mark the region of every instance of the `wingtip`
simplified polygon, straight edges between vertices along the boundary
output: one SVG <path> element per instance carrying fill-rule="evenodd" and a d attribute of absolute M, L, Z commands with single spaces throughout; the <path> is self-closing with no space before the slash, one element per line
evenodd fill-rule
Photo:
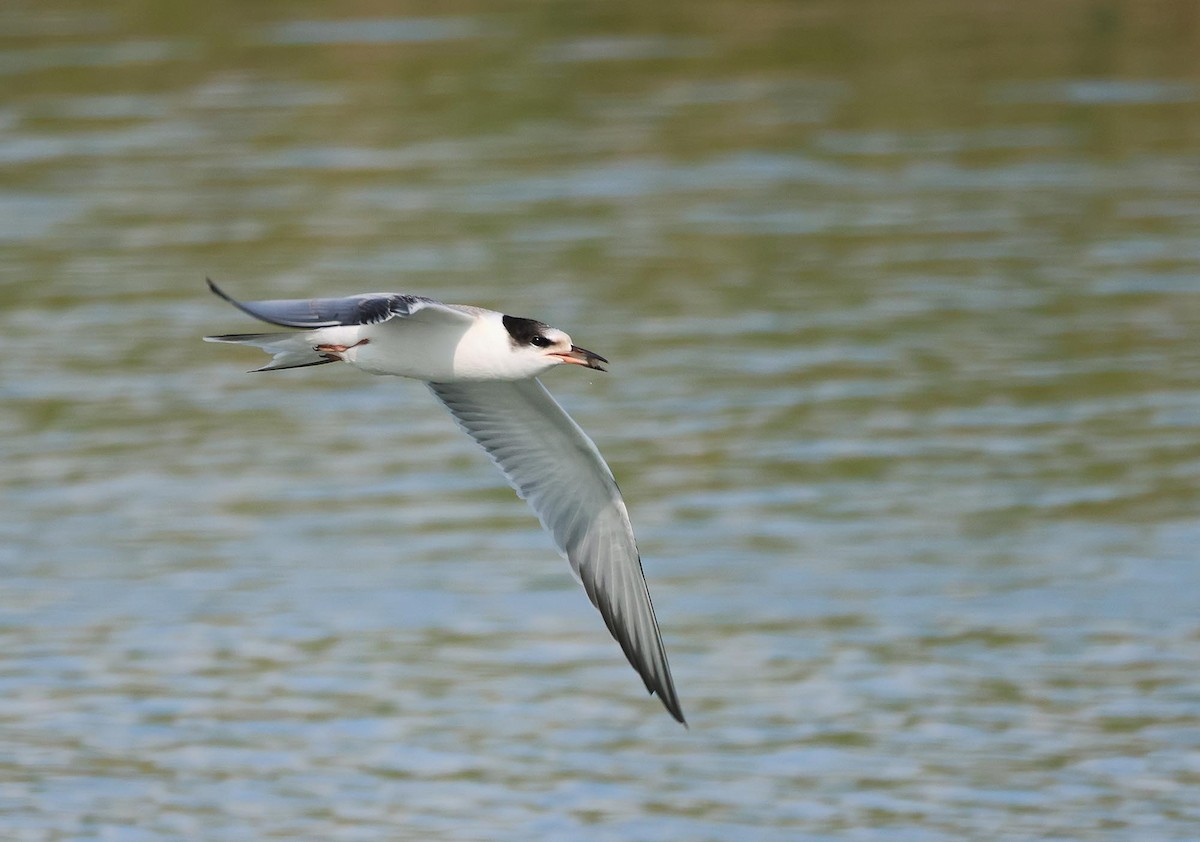
<path fill-rule="evenodd" d="M 680 704 L 677 698 L 673 697 L 668 698 L 664 693 L 654 690 L 651 695 L 657 695 L 668 713 L 688 731 L 690 728 L 685 718 Z"/>
<path fill-rule="evenodd" d="M 233 303 L 233 299 L 218 286 L 211 278 L 206 276 L 205 280 L 208 287 L 211 292 L 223 300 Z"/>

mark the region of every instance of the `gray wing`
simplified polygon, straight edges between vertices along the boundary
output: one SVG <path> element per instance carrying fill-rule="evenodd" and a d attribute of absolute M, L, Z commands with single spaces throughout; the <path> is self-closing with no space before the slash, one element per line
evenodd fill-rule
<path fill-rule="evenodd" d="M 450 321 L 470 321 L 473 317 L 468 313 L 425 297 L 392 293 L 376 293 L 337 298 L 270 300 L 244 302 L 232 298 L 210 279 L 206 279 L 212 292 L 245 313 L 264 322 L 291 328 L 310 329 L 339 326 L 376 324 L 395 318 L 413 318 L 419 313 L 424 317 L 441 318 Z"/>
<path fill-rule="evenodd" d="M 429 383 L 430 390 L 445 404 L 461 427 L 487 452 L 522 498 L 527 500 L 570 563 L 615 639 L 652 694 L 657 694 L 670 714 L 686 725 L 675 690 L 627 511 L 612 473 L 592 441 L 566 413 L 537 379 L 514 381 Z"/>

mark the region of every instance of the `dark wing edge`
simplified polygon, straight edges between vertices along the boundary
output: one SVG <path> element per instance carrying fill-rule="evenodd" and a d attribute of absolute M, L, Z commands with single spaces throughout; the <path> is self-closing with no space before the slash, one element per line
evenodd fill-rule
<path fill-rule="evenodd" d="M 657 695 L 668 712 L 680 723 L 687 726 L 670 671 L 668 660 L 624 502 L 608 467 L 593 443 L 537 379 L 511 382 L 459 383 L 429 383 L 429 388 L 450 411 L 457 424 L 484 449 L 517 492 L 533 509 L 576 571 L 589 598 L 651 695 Z M 556 459 L 584 460 L 592 476 L 553 482 L 552 462 Z"/>
<path fill-rule="evenodd" d="M 432 300 L 418 296 L 382 293 L 333 298 L 266 300 L 244 302 L 233 298 L 207 277 L 207 285 L 214 294 L 253 318 L 279 326 L 300 329 L 315 329 L 328 327 L 377 324 L 398 316 L 408 316 L 430 305 L 449 311 L 451 309 Z"/>
<path fill-rule="evenodd" d="M 636 575 L 628 575 L 615 582 L 605 581 L 597 574 L 601 568 L 589 569 L 580 565 L 580 579 L 591 602 L 598 610 L 611 634 L 619 644 L 627 659 L 641 677 L 649 693 L 658 696 L 666 709 L 674 718 L 687 728 L 687 723 L 676 691 L 639 553 L 635 555 Z M 645 617 L 637 617 L 638 608 L 642 608 Z M 628 612 L 626 606 L 634 606 L 633 612 Z"/>

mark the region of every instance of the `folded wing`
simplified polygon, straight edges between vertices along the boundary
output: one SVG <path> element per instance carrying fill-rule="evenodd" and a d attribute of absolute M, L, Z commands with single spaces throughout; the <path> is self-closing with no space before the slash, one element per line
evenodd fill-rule
<path fill-rule="evenodd" d="M 626 507 L 611 472 L 594 444 L 536 379 L 509 382 L 431 383 L 429 388 L 445 404 L 461 427 L 486 451 L 521 496 L 528 501 L 569 562 L 628 659 L 641 676 L 649 692 L 657 695 L 670 713 L 681 723 L 685 721 L 675 690 Z"/>

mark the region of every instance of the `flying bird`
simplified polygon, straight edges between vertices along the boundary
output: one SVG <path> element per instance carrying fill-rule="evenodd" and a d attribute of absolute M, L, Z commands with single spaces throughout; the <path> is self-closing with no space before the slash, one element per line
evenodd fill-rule
<path fill-rule="evenodd" d="M 606 358 L 575 345 L 566 333 L 541 322 L 471 306 L 446 304 L 426 297 L 394 293 L 372 293 L 339 298 L 237 301 L 208 279 L 211 291 L 249 316 L 289 331 L 208 336 L 204 340 L 258 346 L 274 356 L 259 372 L 344 362 L 371 374 L 396 375 L 424 381 L 464 431 L 482 447 L 518 493 L 533 508 L 647 688 L 679 723 L 686 723 L 672 678 L 627 510 L 612 473 L 594 443 L 552 397 L 537 377 L 557 366 L 571 364 L 605 372 Z"/>

